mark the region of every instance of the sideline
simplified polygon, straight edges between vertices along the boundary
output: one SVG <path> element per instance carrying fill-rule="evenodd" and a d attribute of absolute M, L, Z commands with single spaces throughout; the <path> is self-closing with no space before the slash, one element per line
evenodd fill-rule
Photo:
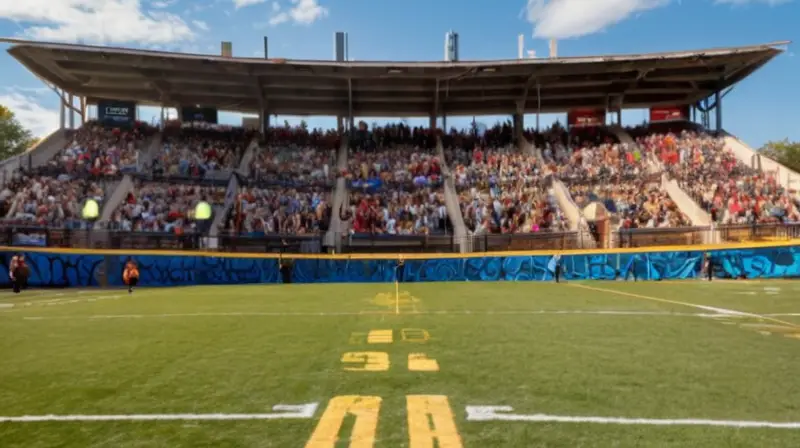
<path fill-rule="evenodd" d="M 599 292 L 603 292 L 623 296 L 687 307 L 713 312 L 725 316 L 747 317 L 759 319 L 776 323 L 796 329 L 800 329 L 800 325 L 772 317 L 776 314 L 765 315 L 728 309 L 673 300 L 660 298 L 611 289 L 594 287 L 578 284 L 566 284 L 571 287 Z"/>
<path fill-rule="evenodd" d="M 80 319 L 91 320 L 114 319 L 171 318 L 195 317 L 319 317 L 370 316 L 395 316 L 394 312 L 361 312 L 217 312 L 195 313 L 128 314 L 80 315 L 56 316 L 24 316 L 8 314 L 4 317 L 18 317 L 24 320 L 69 320 Z M 403 313 L 403 316 L 469 316 L 474 315 L 483 316 L 500 315 L 504 316 L 511 315 L 541 316 L 562 315 L 605 316 L 611 317 L 618 316 L 654 316 L 677 317 L 695 317 L 710 318 L 726 316 L 725 314 L 713 313 L 686 313 L 663 311 L 592 310 L 485 310 L 481 311 L 461 310 L 437 310 L 432 311 L 412 311 Z"/>
<path fill-rule="evenodd" d="M 535 422 L 544 423 L 583 423 L 629 425 L 676 426 L 700 426 L 744 428 L 796 429 L 800 429 L 800 422 L 741 421 L 733 420 L 687 419 L 660 419 L 588 416 L 566 416 L 542 414 L 511 414 L 514 409 L 510 406 L 466 406 L 467 420 L 480 422 L 495 421 Z"/>
<path fill-rule="evenodd" d="M 248 414 L 231 414 L 225 413 L 203 414 L 133 414 L 111 415 L 51 415 L 0 416 L 0 423 L 67 422 L 96 422 L 119 421 L 177 421 L 226 420 L 265 420 L 288 419 L 312 419 L 318 407 L 318 403 L 309 403 L 301 405 L 285 405 L 281 404 L 273 406 L 273 413 Z"/>

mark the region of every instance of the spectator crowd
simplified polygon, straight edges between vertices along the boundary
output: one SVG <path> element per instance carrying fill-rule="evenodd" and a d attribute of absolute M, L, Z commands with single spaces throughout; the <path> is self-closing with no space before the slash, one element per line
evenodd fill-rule
<path fill-rule="evenodd" d="M 347 161 L 343 170 L 338 169 L 338 151 L 342 140 L 338 132 L 287 126 L 271 129 L 251 156 L 229 215 L 223 221 L 223 232 L 255 236 L 270 234 L 321 234 L 327 231 L 334 213 L 349 226 L 350 232 L 395 235 L 432 235 L 451 231 L 443 184 L 446 179 L 452 179 L 466 227 L 474 234 L 509 234 L 563 231 L 569 228 L 555 196 L 551 179 L 561 180 L 579 209 L 595 203 L 606 209 L 616 229 L 688 227 L 693 224 L 661 187 L 661 175 L 666 172 L 720 225 L 800 222 L 800 210 L 796 193 L 781 188 L 776 173 L 762 172 L 738 161 L 726 146 L 724 139 L 690 128 L 632 128 L 625 143 L 605 128 L 562 128 L 559 124 L 539 132 L 529 130 L 524 134 L 533 145 L 528 154 L 519 150 L 508 122 L 489 128 L 476 124 L 467 132 L 452 131 L 441 136 L 444 148 L 443 160 L 436 151 L 436 134 L 427 129 L 399 124 L 369 129 L 364 122 L 348 138 Z M 140 123 L 129 129 L 107 128 L 94 121 L 68 134 L 66 146 L 45 166 L 45 172 L 21 171 L 5 177 L 0 196 L 0 212 L 5 221 L 62 227 L 82 227 L 81 208 L 87 197 L 103 202 L 108 186 L 123 173 L 133 173 L 136 183 L 106 225 L 114 230 L 181 233 L 196 230 L 191 211 L 200 199 L 221 207 L 225 201 L 227 182 L 257 134 L 243 129 L 220 126 L 166 127 L 161 150 L 151 159 L 142 152 L 156 129 Z M 346 179 L 348 199 L 339 210 L 332 210 L 332 191 L 338 177 Z"/>

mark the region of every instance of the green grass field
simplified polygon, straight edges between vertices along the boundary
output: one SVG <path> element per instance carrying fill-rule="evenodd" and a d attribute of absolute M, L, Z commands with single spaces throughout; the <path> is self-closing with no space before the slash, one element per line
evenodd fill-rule
<path fill-rule="evenodd" d="M 31 290 L 20 296 L 0 295 L 0 447 L 356 447 L 800 447 L 800 423 L 792 427 L 742 427 L 741 421 L 785 423 L 800 421 L 800 282 L 698 282 L 670 283 L 440 283 L 399 285 L 369 284 L 206 287 L 140 290 L 129 296 L 125 291 Z M 646 419 L 609 422 L 603 418 Z M 487 406 L 508 406 L 503 410 L 486 410 Z"/>

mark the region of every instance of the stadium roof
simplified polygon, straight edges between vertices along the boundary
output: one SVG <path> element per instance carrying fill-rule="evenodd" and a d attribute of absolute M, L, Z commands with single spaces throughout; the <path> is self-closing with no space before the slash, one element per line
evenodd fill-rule
<path fill-rule="evenodd" d="M 347 115 L 351 103 L 354 116 L 428 116 L 435 112 L 451 115 L 512 114 L 522 105 L 526 113 L 535 113 L 539 107 L 538 89 L 542 112 L 562 112 L 570 109 L 615 107 L 620 101 L 624 108 L 632 108 L 693 103 L 740 81 L 782 52 L 787 42 L 741 47 L 679 52 L 627 55 L 454 62 L 339 62 L 308 60 L 241 58 L 3 39 L 14 45 L 7 51 L 37 76 L 71 93 L 87 97 L 90 103 L 100 99 L 131 100 L 150 105 L 198 105 L 234 111 L 255 112 L 265 105 L 270 114 L 309 115 Z"/>

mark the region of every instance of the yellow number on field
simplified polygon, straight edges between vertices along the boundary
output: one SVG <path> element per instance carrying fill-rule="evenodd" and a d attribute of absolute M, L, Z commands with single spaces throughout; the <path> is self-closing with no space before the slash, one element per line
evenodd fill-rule
<path fill-rule="evenodd" d="M 427 342 L 431 338 L 427 330 L 421 329 L 401 329 L 401 335 L 403 342 L 416 343 L 423 343 Z"/>
<path fill-rule="evenodd" d="M 410 395 L 407 399 L 407 405 L 409 436 L 409 448 L 432 448 L 436 446 L 440 448 L 459 448 L 463 447 L 448 400 L 446 396 Z"/>
<path fill-rule="evenodd" d="M 428 359 L 426 354 L 422 353 L 413 353 L 408 355 L 408 370 L 411 371 L 430 372 L 434 372 L 439 371 L 439 366 L 437 361 L 433 359 Z"/>
<path fill-rule="evenodd" d="M 389 370 L 390 364 L 388 353 L 382 352 L 347 352 L 342 355 L 341 362 L 349 365 L 344 367 L 344 370 L 358 372 L 380 372 Z"/>
<path fill-rule="evenodd" d="M 378 420 L 381 403 L 381 398 L 373 396 L 340 396 L 334 398 L 330 401 L 315 430 L 304 448 L 331 448 L 348 446 L 350 448 L 372 448 L 375 443 Z M 343 423 L 348 414 L 356 417 L 353 425 L 348 445 L 338 443 Z"/>
<path fill-rule="evenodd" d="M 393 330 L 370 330 L 367 337 L 367 344 L 389 344 L 393 342 Z"/>

